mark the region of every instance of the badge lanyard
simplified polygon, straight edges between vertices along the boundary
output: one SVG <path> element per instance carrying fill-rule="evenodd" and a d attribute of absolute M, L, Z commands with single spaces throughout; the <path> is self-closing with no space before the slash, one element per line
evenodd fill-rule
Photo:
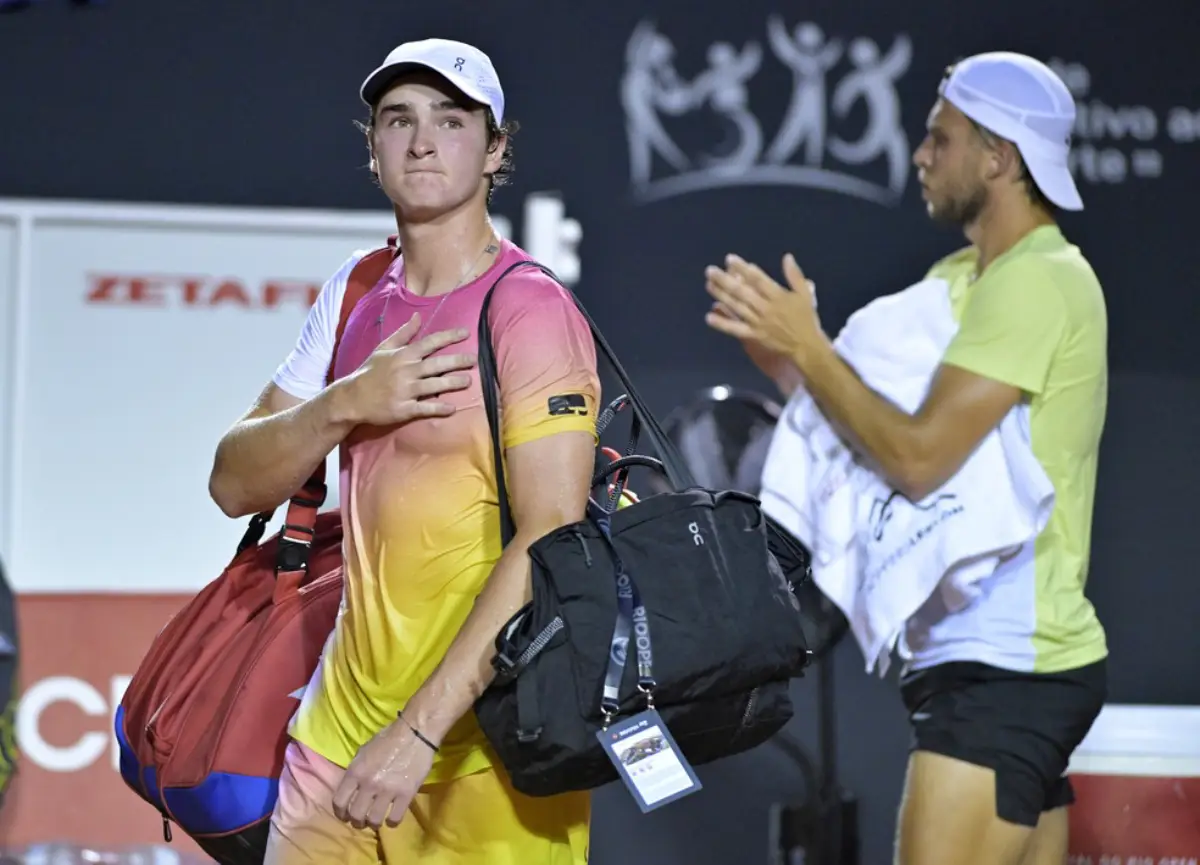
<path fill-rule="evenodd" d="M 647 708 L 654 709 L 653 691 L 656 685 L 653 675 L 653 654 L 648 619 L 635 583 L 618 556 L 612 542 L 608 517 L 596 521 L 612 553 L 616 572 L 618 612 L 611 643 L 601 705 L 604 716 L 603 728 L 607 729 L 619 710 L 620 687 L 631 644 L 637 658 L 638 688 L 645 696 Z"/>
<path fill-rule="evenodd" d="M 648 618 L 635 582 L 621 561 L 611 537 L 611 527 L 607 516 L 595 521 L 613 557 L 617 588 L 618 614 L 612 637 L 601 702 L 604 719 L 597 736 L 643 814 L 701 789 L 702 785 L 655 708 L 654 701 L 653 653 Z M 615 720 L 620 708 L 620 688 L 629 652 L 636 652 L 638 690 L 645 696 L 646 708 L 621 721 Z"/>

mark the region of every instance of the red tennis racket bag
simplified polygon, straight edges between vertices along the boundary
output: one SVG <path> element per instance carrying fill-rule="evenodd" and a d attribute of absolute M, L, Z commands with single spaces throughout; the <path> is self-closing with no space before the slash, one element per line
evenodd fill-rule
<path fill-rule="evenodd" d="M 339 512 L 318 513 L 326 498 L 323 462 L 289 504 L 281 533 L 259 544 L 272 513 L 256 514 L 227 569 L 178 612 L 156 637 L 123 696 L 115 717 L 121 775 L 126 784 L 161 813 L 165 840 L 170 840 L 173 821 L 218 862 L 237 865 L 262 863 L 288 739 L 287 726 L 299 703 L 297 693 L 309 683 L 335 622 L 342 595 L 342 526 Z M 353 305 L 382 278 L 395 253 L 390 245 L 362 258 L 350 276 L 337 330 L 338 343 Z"/>

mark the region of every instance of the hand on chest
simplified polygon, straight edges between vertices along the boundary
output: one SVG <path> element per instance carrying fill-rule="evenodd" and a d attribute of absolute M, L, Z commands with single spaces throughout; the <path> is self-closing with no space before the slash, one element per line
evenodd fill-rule
<path fill-rule="evenodd" d="M 350 374 L 362 366 L 383 341 L 400 329 L 416 312 L 420 317 L 420 327 L 406 347 L 412 356 L 406 361 L 431 367 L 425 374 L 430 378 L 437 377 L 436 359 L 443 356 L 463 354 L 477 355 L 480 300 L 471 296 L 474 292 L 462 290 L 431 298 L 412 297 L 396 287 L 383 286 L 363 299 L 348 322 L 338 352 L 337 365 L 339 377 Z M 447 417 L 423 418 L 393 427 L 359 427 L 346 442 L 353 448 L 362 442 L 386 440 L 386 447 L 392 451 L 433 456 L 473 449 L 479 440 L 487 441 L 488 435 L 478 367 L 464 371 L 471 381 L 465 389 L 446 390 L 436 395 L 436 401 L 453 405 L 455 413 Z M 468 332 L 465 339 L 430 351 L 423 341 L 434 334 L 459 328 Z"/>

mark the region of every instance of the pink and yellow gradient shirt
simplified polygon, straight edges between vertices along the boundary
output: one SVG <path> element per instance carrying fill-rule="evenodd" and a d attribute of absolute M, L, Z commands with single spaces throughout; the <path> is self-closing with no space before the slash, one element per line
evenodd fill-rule
<path fill-rule="evenodd" d="M 466 618 L 501 552 L 497 489 L 488 427 L 477 369 L 467 390 L 441 396 L 458 407 L 451 417 L 421 419 L 397 428 L 358 427 L 341 446 L 340 496 L 344 527 L 345 591 L 336 626 L 291 725 L 291 735 L 338 765 L 346 766 L 364 743 L 389 724 L 439 663 Z M 594 343 L 588 326 L 564 288 L 535 268 L 521 268 L 505 277 L 495 291 L 489 310 L 500 388 L 502 444 L 507 449 L 562 431 L 594 432 L 600 392 Z M 477 351 L 477 326 L 485 294 L 504 270 L 529 255 L 505 240 L 495 263 L 482 277 L 445 295 L 422 297 L 406 291 L 401 258 L 358 304 L 348 321 L 334 366 L 335 379 L 356 370 L 382 340 L 419 311 L 422 322 L 418 336 L 463 326 L 471 337 L 443 352 Z M 313 383 L 325 345 L 330 354 L 345 282 L 358 254 L 330 280 L 314 308 L 297 348 L 275 375 L 276 384 L 302 399 L 320 391 Z M 470 712 L 444 740 L 428 781 L 446 780 L 483 769 L 495 759 Z"/>

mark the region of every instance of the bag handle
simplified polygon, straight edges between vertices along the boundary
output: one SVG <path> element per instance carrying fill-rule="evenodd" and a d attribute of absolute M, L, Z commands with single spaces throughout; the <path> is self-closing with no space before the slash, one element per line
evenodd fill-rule
<path fill-rule="evenodd" d="M 642 455 L 633 454 L 633 455 L 619 457 L 597 469 L 591 484 L 593 488 L 607 483 L 609 478 L 614 474 L 626 471 L 631 467 L 642 467 L 655 471 L 660 474 L 665 474 L 665 468 L 661 460 Z"/>
<path fill-rule="evenodd" d="M 307 570 L 309 552 L 315 533 L 316 518 L 327 497 L 327 486 L 325 482 L 326 462 L 323 458 L 302 486 L 289 500 L 276 556 L 275 573 L 277 578 L 282 574 Z M 391 236 L 386 246 L 368 253 L 356 263 L 348 277 L 346 289 L 342 300 L 332 355 L 325 379 L 326 387 L 333 383 L 334 366 L 349 317 L 361 299 L 378 284 L 399 252 L 396 236 Z M 238 553 L 259 543 L 274 513 L 273 509 L 254 515 L 237 549 Z"/>
<path fill-rule="evenodd" d="M 496 279 L 483 300 L 478 329 L 478 363 L 485 407 L 491 435 L 496 473 L 503 545 L 507 545 L 516 533 L 504 475 L 504 465 L 498 397 L 499 381 L 488 315 L 494 291 L 505 276 L 520 268 L 534 268 L 542 271 L 565 290 L 589 326 L 593 338 L 623 386 L 635 416 L 650 439 L 658 455 L 668 479 L 676 489 L 685 489 L 696 485 L 695 480 L 678 451 L 638 392 L 607 341 L 577 297 L 549 268 L 535 261 L 525 260 L 511 265 Z"/>

